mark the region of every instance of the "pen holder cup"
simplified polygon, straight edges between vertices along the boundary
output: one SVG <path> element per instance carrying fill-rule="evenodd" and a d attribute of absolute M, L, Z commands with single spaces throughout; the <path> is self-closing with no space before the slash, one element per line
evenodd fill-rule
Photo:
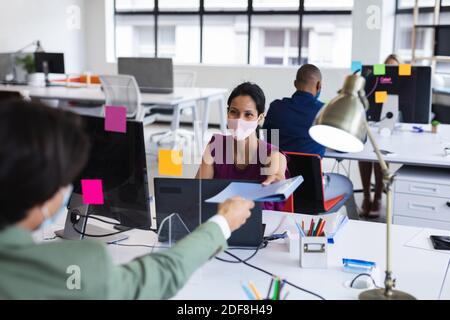
<path fill-rule="evenodd" d="M 318 237 L 300 237 L 300 268 L 328 268 L 328 260 L 327 256 L 328 252 L 327 237 L 325 236 Z"/>

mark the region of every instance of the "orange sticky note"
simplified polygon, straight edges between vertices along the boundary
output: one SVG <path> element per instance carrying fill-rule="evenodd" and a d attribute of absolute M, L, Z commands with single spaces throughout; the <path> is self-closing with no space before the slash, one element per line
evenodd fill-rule
<path fill-rule="evenodd" d="M 182 162 L 183 158 L 182 151 L 176 150 L 164 150 L 160 149 L 158 152 L 158 163 L 159 175 L 178 176 L 182 176 Z"/>
<path fill-rule="evenodd" d="M 411 64 L 400 64 L 399 67 L 399 76 L 411 76 Z"/>
<path fill-rule="evenodd" d="M 387 91 L 376 91 L 375 94 L 375 102 L 378 103 L 384 103 L 387 99 Z"/>

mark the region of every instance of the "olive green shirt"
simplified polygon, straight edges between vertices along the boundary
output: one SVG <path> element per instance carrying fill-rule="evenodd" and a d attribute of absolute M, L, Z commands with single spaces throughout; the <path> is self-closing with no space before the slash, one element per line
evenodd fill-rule
<path fill-rule="evenodd" d="M 224 235 L 219 226 L 213 222 L 207 222 L 169 249 L 137 258 L 124 265 L 114 265 L 105 245 L 101 242 L 92 240 L 72 241 L 56 241 L 39 244 L 34 243 L 30 231 L 17 227 L 10 227 L 0 231 L 0 299 L 166 299 L 172 297 L 187 281 L 194 271 L 220 251 L 226 249 L 227 245 Z"/>

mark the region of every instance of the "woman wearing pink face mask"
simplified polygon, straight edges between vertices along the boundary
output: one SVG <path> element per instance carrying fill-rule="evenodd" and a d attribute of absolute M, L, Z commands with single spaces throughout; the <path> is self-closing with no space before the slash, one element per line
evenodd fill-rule
<path fill-rule="evenodd" d="M 265 185 L 282 180 L 289 176 L 286 158 L 276 147 L 259 139 L 257 133 L 258 124 L 263 121 L 265 106 L 265 95 L 259 86 L 252 83 L 246 82 L 241 84 L 233 90 L 228 99 L 228 122 L 229 135 L 215 134 L 205 149 L 201 165 L 196 176 L 199 179 L 223 179 L 256 180 Z M 282 210 L 284 206 L 283 202 L 277 203 L 264 203 L 264 209 Z"/>

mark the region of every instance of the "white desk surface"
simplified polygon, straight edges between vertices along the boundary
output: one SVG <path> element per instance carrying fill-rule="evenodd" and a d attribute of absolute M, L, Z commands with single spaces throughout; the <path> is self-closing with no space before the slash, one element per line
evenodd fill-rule
<path fill-rule="evenodd" d="M 304 269 L 299 267 L 298 259 L 290 255 L 282 239 L 271 243 L 268 247 L 260 251 L 248 262 L 287 279 L 297 285 L 321 295 L 327 299 L 356 299 L 362 290 L 346 288 L 343 283 L 351 279 L 356 275 L 342 271 L 342 258 L 362 259 L 376 262 L 378 267 L 377 285 L 383 285 L 385 265 L 385 224 L 359 221 L 349 221 L 340 232 L 334 245 L 329 245 L 329 269 Z M 450 293 L 441 293 L 450 257 L 448 254 L 404 246 L 420 232 L 422 228 L 392 225 L 392 265 L 394 276 L 397 280 L 397 289 L 405 291 L 420 299 L 436 299 L 440 296 L 448 298 Z M 247 299 L 241 287 L 241 282 L 253 281 L 262 295 L 266 294 L 271 278 L 263 273 L 242 264 L 230 264 L 213 259 L 196 271 L 187 284 L 174 298 L 179 299 Z M 151 252 L 151 248 L 108 245 L 109 250 L 116 263 L 126 263 L 135 257 Z M 155 245 L 157 236 L 152 232 L 136 230 L 129 233 L 131 237 L 122 243 Z M 263 215 L 263 220 L 267 224 L 266 231 L 271 232 L 278 224 L 283 214 L 270 212 Z M 290 291 L 288 299 L 317 299 L 286 284 L 284 292 Z M 233 253 L 243 258 L 247 257 L 253 252 L 246 250 L 232 250 Z M 228 255 L 221 253 L 220 258 L 233 259 Z"/>
<path fill-rule="evenodd" d="M 387 162 L 421 166 L 442 167 L 450 168 L 450 156 L 444 157 L 444 147 L 450 147 L 450 125 L 443 124 L 439 125 L 437 135 L 430 132 L 430 125 L 416 124 L 427 131 L 420 133 L 411 132 L 411 129 L 414 124 L 402 124 L 402 128 L 394 130 L 392 136 L 386 137 L 382 137 L 378 132 L 378 128 L 372 126 L 372 131 L 380 148 L 395 153 L 392 155 L 383 156 Z M 377 161 L 372 145 L 367 140 L 364 150 L 358 153 L 341 153 L 330 150 L 326 150 L 325 157 L 330 158 L 355 160 L 370 161 Z"/>
<path fill-rule="evenodd" d="M 89 87 L 67 87 L 63 86 L 41 87 L 26 86 L 6 85 L 0 85 L 0 90 L 21 91 L 33 98 L 46 99 L 73 100 L 80 101 L 87 101 L 103 103 L 106 100 L 104 94 L 101 90 L 99 85 L 92 85 Z M 169 94 L 142 93 L 142 103 L 147 104 L 170 105 L 176 105 L 185 102 L 202 99 L 217 95 L 225 94 L 228 90 L 223 88 L 207 88 L 175 87 L 173 93 Z"/>

